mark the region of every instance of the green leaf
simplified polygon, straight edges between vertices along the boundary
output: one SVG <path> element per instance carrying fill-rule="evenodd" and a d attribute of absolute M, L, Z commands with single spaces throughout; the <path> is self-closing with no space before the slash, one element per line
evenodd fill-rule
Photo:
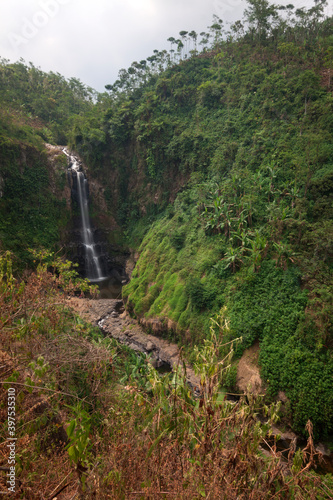
<path fill-rule="evenodd" d="M 73 462 L 77 463 L 78 459 L 79 459 L 79 455 L 75 446 L 70 446 L 68 450 L 68 453 L 70 458 Z"/>
<path fill-rule="evenodd" d="M 69 439 L 71 439 L 73 435 L 76 423 L 76 420 L 72 420 L 66 430 L 66 432 L 68 436 Z"/>
<path fill-rule="evenodd" d="M 201 497 L 205 498 L 206 496 L 205 489 L 203 485 L 201 483 L 198 488 L 199 493 Z"/>

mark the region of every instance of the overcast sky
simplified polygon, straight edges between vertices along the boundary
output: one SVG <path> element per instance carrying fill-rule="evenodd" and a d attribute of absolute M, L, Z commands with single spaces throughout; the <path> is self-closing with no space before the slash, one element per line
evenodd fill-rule
<path fill-rule="evenodd" d="M 225 23 L 241 19 L 246 4 L 246 0 L 1 0 L 0 9 L 0 56 L 13 62 L 22 58 L 45 71 L 59 72 L 67 78 L 75 77 L 99 91 L 104 91 L 104 85 L 115 82 L 120 68 L 128 68 L 133 61 L 144 59 L 152 54 L 154 49 L 169 49 L 170 45 L 166 40 L 171 36 L 178 37 L 180 30 L 206 31 L 216 13 Z M 297 7 L 314 5 L 312 0 L 281 0 L 275 3 L 286 4 L 292 2 Z M 328 14 L 332 16 L 332 0 L 329 0 Z"/>

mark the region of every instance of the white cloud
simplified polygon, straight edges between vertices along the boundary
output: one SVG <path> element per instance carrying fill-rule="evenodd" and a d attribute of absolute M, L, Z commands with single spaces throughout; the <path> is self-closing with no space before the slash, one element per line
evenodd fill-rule
<path fill-rule="evenodd" d="M 141 60 L 151 55 L 154 49 L 169 48 L 168 37 L 172 36 L 177 37 L 180 30 L 205 31 L 215 13 L 225 21 L 234 21 L 241 18 L 246 4 L 245 0 L 12 0 L 3 3 L 1 8 L 0 29 L 0 55 L 13 61 L 22 57 L 47 71 L 59 72 L 66 77 L 74 76 L 102 92 L 105 84 L 114 82 L 120 69 L 129 67 L 134 60 Z M 295 0 L 294 4 L 309 6 L 313 4 L 311 0 Z M 284 4 L 290 0 L 283 0 Z"/>

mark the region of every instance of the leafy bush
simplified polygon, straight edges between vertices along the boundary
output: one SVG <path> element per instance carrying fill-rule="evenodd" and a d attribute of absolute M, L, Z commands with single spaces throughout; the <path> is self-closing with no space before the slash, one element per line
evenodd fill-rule
<path fill-rule="evenodd" d="M 197 277 L 191 276 L 186 284 L 186 292 L 190 299 L 194 307 L 199 310 L 205 309 L 210 307 L 214 301 L 217 293 L 217 290 L 213 288 L 210 288 L 209 283 L 205 284 Z"/>

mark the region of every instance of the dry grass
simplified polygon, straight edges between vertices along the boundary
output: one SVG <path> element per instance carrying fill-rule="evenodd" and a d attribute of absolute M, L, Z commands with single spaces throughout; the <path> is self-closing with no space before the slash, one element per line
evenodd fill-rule
<path fill-rule="evenodd" d="M 7 390 L 9 386 L 16 388 L 16 479 L 16 493 L 10 498 L 71 500 L 78 499 L 199 499 L 258 500 L 271 498 L 320 499 L 333 498 L 328 485 L 309 471 L 315 460 L 311 423 L 308 423 L 309 445 L 301 452 L 291 447 L 287 461 L 273 446 L 268 458 L 261 450 L 261 444 L 269 433 L 271 423 L 275 421 L 276 408 L 267 408 L 267 424 L 260 424 L 255 415 L 264 409 L 263 400 L 249 396 L 248 402 L 241 401 L 236 404 L 219 400 L 215 375 L 207 379 L 199 399 L 195 399 L 183 378 L 159 378 L 149 367 L 144 375 L 148 390 L 139 390 L 134 381 L 125 387 L 120 384 L 116 361 L 119 351 L 103 343 L 93 342 L 87 335 L 87 326 L 63 308 L 63 300 L 57 280 L 45 270 L 25 277 L 25 286 L 3 278 L 1 295 L 0 416 L 2 423 L 7 421 Z M 69 422 L 74 420 L 77 433 L 89 422 L 87 445 L 76 461 L 70 461 L 66 447 L 69 443 L 66 431 Z M 0 467 L 8 468 L 7 427 L 5 423 L 1 428 Z M 6 491 L 5 470 L 1 470 L 0 477 L 0 491 Z"/>

